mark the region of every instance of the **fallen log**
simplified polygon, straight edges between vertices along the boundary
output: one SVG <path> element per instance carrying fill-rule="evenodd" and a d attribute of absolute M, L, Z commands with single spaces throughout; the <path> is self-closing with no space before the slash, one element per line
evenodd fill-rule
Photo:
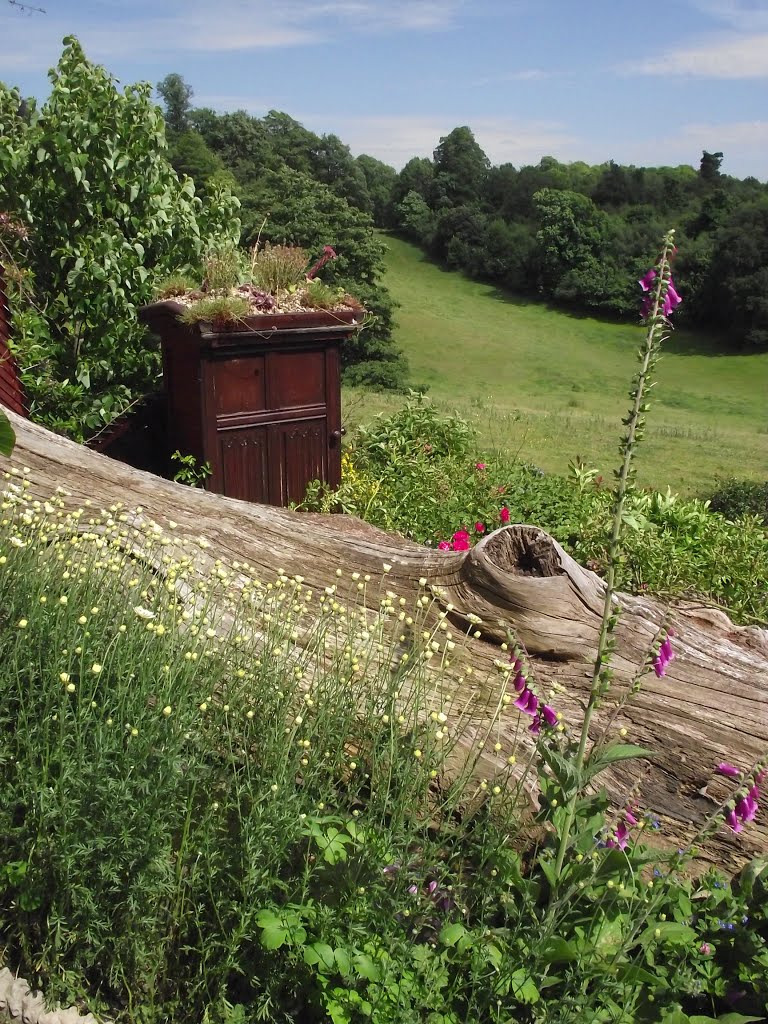
<path fill-rule="evenodd" d="M 413 599 L 425 584 L 452 619 L 466 628 L 476 615 L 483 621 L 468 642 L 468 654 L 479 671 L 492 669 L 503 655 L 499 647 L 510 631 L 528 651 L 540 690 L 554 687 L 566 721 L 576 729 L 589 688 L 603 604 L 603 580 L 578 564 L 544 531 L 529 525 L 506 526 L 488 535 L 468 552 L 437 552 L 375 529 L 353 517 L 313 515 L 251 504 L 179 485 L 125 466 L 8 412 L 18 440 L 10 461 L 0 457 L 0 469 L 26 470 L 30 496 L 43 500 L 62 487 L 66 506 L 75 509 L 88 500 L 103 508 L 117 502 L 143 509 L 143 516 L 159 523 L 175 520 L 178 538 L 204 536 L 209 545 L 196 556 L 202 570 L 217 558 L 235 574 L 244 561 L 263 579 L 299 573 L 315 588 L 339 584 L 338 568 L 346 579 L 355 570 L 381 580 L 399 596 Z M 646 597 L 620 594 L 614 684 L 608 699 L 593 720 L 589 738 L 598 738 L 605 728 L 627 730 L 628 741 L 654 750 L 653 760 L 622 762 L 602 776 L 617 806 L 630 794 L 661 820 L 658 842 L 670 847 L 685 846 L 728 792 L 726 780 L 713 776 L 714 765 L 725 759 L 746 768 L 768 752 L 768 629 L 735 626 L 721 610 L 693 603 L 671 607 Z M 754 855 L 768 851 L 768 822 L 763 808 L 756 821 L 738 837 L 723 827 L 702 846 L 702 857 L 732 872 Z M 640 692 L 616 714 L 615 702 L 625 695 L 662 626 L 673 626 L 677 656 L 662 679 L 646 674 Z M 499 755 L 486 748 L 478 766 L 490 778 Z M 487 701 L 477 699 L 476 727 L 464 742 L 481 733 Z M 465 687 L 470 704 L 474 698 L 472 688 L 456 674 L 455 687 Z"/>

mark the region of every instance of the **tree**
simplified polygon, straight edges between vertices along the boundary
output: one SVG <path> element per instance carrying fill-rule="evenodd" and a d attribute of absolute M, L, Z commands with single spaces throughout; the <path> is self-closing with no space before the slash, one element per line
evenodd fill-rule
<path fill-rule="evenodd" d="M 345 199 L 351 205 L 370 214 L 374 210 L 368 190 L 366 179 L 362 169 L 354 159 L 349 148 L 335 134 L 327 134 L 320 137 L 311 154 L 311 173 L 316 180 L 327 185 L 338 195 Z"/>
<path fill-rule="evenodd" d="M 408 161 L 399 174 L 392 190 L 391 201 L 393 207 L 400 203 L 409 192 L 416 192 L 431 208 L 431 203 L 434 180 L 434 166 L 429 159 L 416 157 Z"/>
<path fill-rule="evenodd" d="M 388 226 L 391 219 L 390 199 L 394 185 L 397 179 L 397 173 L 394 168 L 383 162 L 366 154 L 361 154 L 355 161 L 365 177 L 368 194 L 370 198 L 374 223 L 380 227 Z"/>
<path fill-rule="evenodd" d="M 710 269 L 708 292 L 711 315 L 727 330 L 735 347 L 763 350 L 768 349 L 768 196 L 758 202 L 744 205 L 736 209 L 715 237 L 715 247 Z"/>
<path fill-rule="evenodd" d="M 259 234 L 262 242 L 284 243 L 303 246 L 311 256 L 320 255 L 325 245 L 332 245 L 338 257 L 323 268 L 323 280 L 329 284 L 341 286 L 357 297 L 375 318 L 375 323 L 361 332 L 342 349 L 342 362 L 345 368 L 355 367 L 354 382 L 401 388 L 406 385 L 407 363 L 392 339 L 394 303 L 382 283 L 384 246 L 374 233 L 370 216 L 351 206 L 327 186 L 319 183 L 307 174 L 284 167 L 269 172 L 243 192 L 244 241 L 252 245 Z M 382 370 L 380 363 L 388 363 L 386 371 Z"/>
<path fill-rule="evenodd" d="M 180 177 L 188 176 L 193 180 L 199 193 L 204 193 L 208 182 L 213 178 L 227 172 L 222 161 L 208 146 L 200 133 L 190 129 L 174 137 L 170 147 L 169 156 L 173 168 Z"/>
<path fill-rule="evenodd" d="M 435 175 L 434 186 L 434 203 L 435 207 L 466 205 L 477 201 L 482 194 L 490 167 L 490 161 L 475 139 L 471 129 L 465 125 L 454 129 L 449 135 L 442 138 L 433 154 Z"/>
<path fill-rule="evenodd" d="M 136 319 L 136 307 L 150 301 L 157 278 L 197 264 L 211 237 L 238 234 L 237 203 L 228 193 L 215 191 L 203 205 L 189 179 L 180 180 L 168 161 L 164 125 L 148 84 L 128 86 L 121 92 L 106 70 L 89 62 L 76 39 L 69 37 L 57 68 L 51 72 L 52 94 L 28 124 L 18 115 L 19 93 L 0 84 L 0 206 L 27 224 L 29 239 L 18 252 L 18 264 L 29 273 L 14 305 L 17 353 L 35 416 L 79 438 L 93 432 L 154 385 L 160 370 L 159 356 Z"/>
<path fill-rule="evenodd" d="M 540 249 L 541 280 L 545 291 L 554 296 L 565 276 L 581 269 L 593 270 L 599 261 L 606 236 L 606 217 L 588 197 L 574 192 L 552 189 L 542 189 L 534 194 L 533 199 L 538 216 L 538 226 L 537 237 Z M 569 284 L 563 298 L 574 299 L 573 285 Z"/>
<path fill-rule="evenodd" d="M 178 73 L 169 73 L 156 87 L 157 91 L 164 101 L 165 107 L 165 119 L 167 127 L 170 132 L 179 134 L 188 130 L 189 124 L 190 101 L 193 94 L 193 90 Z"/>
<path fill-rule="evenodd" d="M 435 228 L 435 215 L 421 195 L 414 190 L 408 192 L 401 202 L 394 209 L 397 224 L 404 235 L 416 243 L 427 247 L 431 247 Z"/>
<path fill-rule="evenodd" d="M 709 153 L 708 151 L 704 151 L 700 163 L 699 174 L 701 181 L 710 184 L 716 182 L 721 176 L 720 170 L 724 156 L 722 152 Z"/>

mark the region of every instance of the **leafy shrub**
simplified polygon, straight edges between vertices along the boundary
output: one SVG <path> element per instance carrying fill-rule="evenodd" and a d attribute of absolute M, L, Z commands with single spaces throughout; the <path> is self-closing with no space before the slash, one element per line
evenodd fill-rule
<path fill-rule="evenodd" d="M 195 268 L 212 239 L 238 237 L 237 202 L 228 192 L 213 189 L 203 205 L 189 179 L 180 180 L 168 161 L 162 116 L 152 102 L 150 85 L 127 86 L 123 91 L 104 69 L 89 62 L 75 38 L 68 37 L 58 67 L 51 72 L 51 96 L 38 110 L 26 115 L 18 92 L 0 83 L 0 206 L 25 223 L 28 239 L 18 239 L 10 252 L 20 272 L 9 280 L 16 352 L 33 419 L 82 439 L 119 414 L 131 401 L 153 387 L 160 370 L 160 356 L 136 318 L 136 308 L 151 301 L 154 282 L 175 271 Z"/>
<path fill-rule="evenodd" d="M 750 516 L 757 517 L 768 528 L 768 481 L 764 482 L 741 480 L 733 478 L 721 483 L 709 498 L 709 506 L 712 511 L 720 513 L 731 521 L 743 516 Z"/>
<path fill-rule="evenodd" d="M 474 540 L 505 521 L 534 524 L 550 532 L 579 562 L 604 573 L 613 500 L 594 471 L 575 473 L 572 479 L 541 473 L 537 468 L 516 462 L 504 453 L 483 454 L 470 427 L 458 417 L 441 414 L 429 400 L 412 394 L 401 411 L 358 428 L 348 444 L 341 488 L 321 499 L 319 490 L 310 491 L 302 507 L 331 509 L 336 505 L 380 527 L 432 546 L 449 541 L 457 529 L 467 531 Z M 724 606 L 738 622 L 768 622 L 768 598 L 763 581 L 768 577 L 768 538 L 759 519 L 746 517 L 730 522 L 702 502 L 667 494 L 629 491 L 624 515 L 625 529 L 617 572 L 618 586 L 631 592 L 706 599 Z"/>

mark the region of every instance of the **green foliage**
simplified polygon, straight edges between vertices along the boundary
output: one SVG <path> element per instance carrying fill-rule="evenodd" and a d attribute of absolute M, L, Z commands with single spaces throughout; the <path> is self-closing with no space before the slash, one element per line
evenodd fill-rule
<path fill-rule="evenodd" d="M 155 287 L 154 292 L 154 299 L 159 300 L 168 299 L 183 295 L 188 292 L 196 290 L 199 286 L 199 281 L 195 280 L 192 276 L 184 274 L 172 274 L 159 281 Z"/>
<path fill-rule="evenodd" d="M 204 207 L 189 180 L 179 181 L 167 160 L 163 122 L 151 101 L 149 85 L 127 86 L 122 92 L 104 69 L 89 62 L 76 40 L 69 38 L 57 68 L 51 72 L 51 96 L 28 121 L 19 115 L 19 93 L 0 84 L 0 205 L 28 224 L 29 242 L 18 242 L 14 254 L 21 273 L 9 282 L 15 319 L 15 347 L 33 418 L 80 439 L 108 421 L 152 384 L 160 371 L 159 352 L 147 342 L 134 311 L 151 299 L 154 281 L 173 271 L 196 266 L 212 238 L 237 232 L 236 203 L 226 192 L 214 192 Z"/>
<path fill-rule="evenodd" d="M 171 458 L 179 467 L 173 475 L 174 481 L 194 487 L 205 487 L 206 480 L 212 475 L 212 469 L 208 460 L 200 464 L 192 454 L 183 454 L 177 450 L 172 453 Z"/>
<path fill-rule="evenodd" d="M 1 409 L 0 412 L 0 454 L 8 458 L 12 453 L 15 443 L 15 434 L 7 416 Z"/>
<path fill-rule="evenodd" d="M 430 545 L 449 540 L 457 529 L 466 529 L 478 540 L 473 524 L 480 523 L 484 532 L 501 524 L 502 507 L 507 509 L 511 522 L 534 523 L 551 534 L 582 563 L 604 573 L 608 561 L 607 539 L 612 513 L 612 498 L 597 471 L 575 466 L 571 479 L 546 474 L 503 453 L 483 452 L 473 431 L 459 416 L 441 414 L 435 405 L 421 396 L 412 396 L 400 411 L 359 427 L 349 439 L 341 488 L 321 499 L 319 491 L 310 491 L 303 507 L 330 510 L 337 506 L 380 527 Z M 696 499 L 682 499 L 672 493 L 632 490 L 627 498 L 624 531 L 617 566 L 618 587 L 634 592 L 707 599 L 722 605 L 740 622 L 768 621 L 768 597 L 761 581 L 768 577 L 768 537 L 759 519 L 745 515 L 732 522 Z"/>
<path fill-rule="evenodd" d="M 741 480 L 733 478 L 720 483 L 708 500 L 710 510 L 722 514 L 726 519 L 734 520 L 744 517 L 754 517 L 768 527 L 768 482 Z"/>
<path fill-rule="evenodd" d="M 224 327 L 242 320 L 249 314 L 250 308 L 248 300 L 239 296 L 221 296 L 200 299 L 185 307 L 179 318 L 183 323 L 190 324 L 205 322 L 210 323 L 217 327 Z"/>
<path fill-rule="evenodd" d="M 301 304 L 312 308 L 330 310 L 338 307 L 345 297 L 343 289 L 330 287 L 315 277 L 301 291 Z"/>
<path fill-rule="evenodd" d="M 491 281 L 522 294 L 545 298 L 576 309 L 595 308 L 623 318 L 636 317 L 636 295 L 628 267 L 633 266 L 638 277 L 646 270 L 664 219 L 678 224 L 677 242 L 684 254 L 675 267 L 675 280 L 685 302 L 676 316 L 680 321 L 723 329 L 716 341 L 718 348 L 764 350 L 767 344 L 765 271 L 768 230 L 765 219 L 766 186 L 751 178 L 743 182 L 721 173 L 722 153 L 704 153 L 698 175 L 690 166 L 649 168 L 609 164 L 591 167 L 582 162 L 565 164 L 546 156 L 535 166 L 491 166 L 466 125 L 442 138 L 432 161 L 417 157 L 407 163 L 391 187 L 388 224 L 442 262 L 475 278 Z"/>

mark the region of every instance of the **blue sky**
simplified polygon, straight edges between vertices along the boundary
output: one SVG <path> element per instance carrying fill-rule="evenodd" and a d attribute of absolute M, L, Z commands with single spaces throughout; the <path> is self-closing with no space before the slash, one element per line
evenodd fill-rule
<path fill-rule="evenodd" d="M 724 151 L 726 172 L 768 180 L 768 0 L 664 0 L 656 4 L 621 0 L 261 0 L 34 0 L 46 13 L 28 13 L 0 0 L 0 79 L 42 99 L 47 93 L 46 70 L 58 60 L 64 35 L 76 34 L 91 59 L 103 64 L 123 83 L 145 80 L 155 83 L 171 71 L 180 73 L 193 88 L 195 105 L 263 114 L 270 109 L 282 109 L 316 132 L 336 132 L 356 153 L 367 152 L 399 167 L 413 155 L 430 155 L 440 137 L 458 125 L 468 124 L 493 162 L 532 163 L 547 153 L 563 160 L 606 161 L 653 165 L 698 164 L 702 149 Z"/>

